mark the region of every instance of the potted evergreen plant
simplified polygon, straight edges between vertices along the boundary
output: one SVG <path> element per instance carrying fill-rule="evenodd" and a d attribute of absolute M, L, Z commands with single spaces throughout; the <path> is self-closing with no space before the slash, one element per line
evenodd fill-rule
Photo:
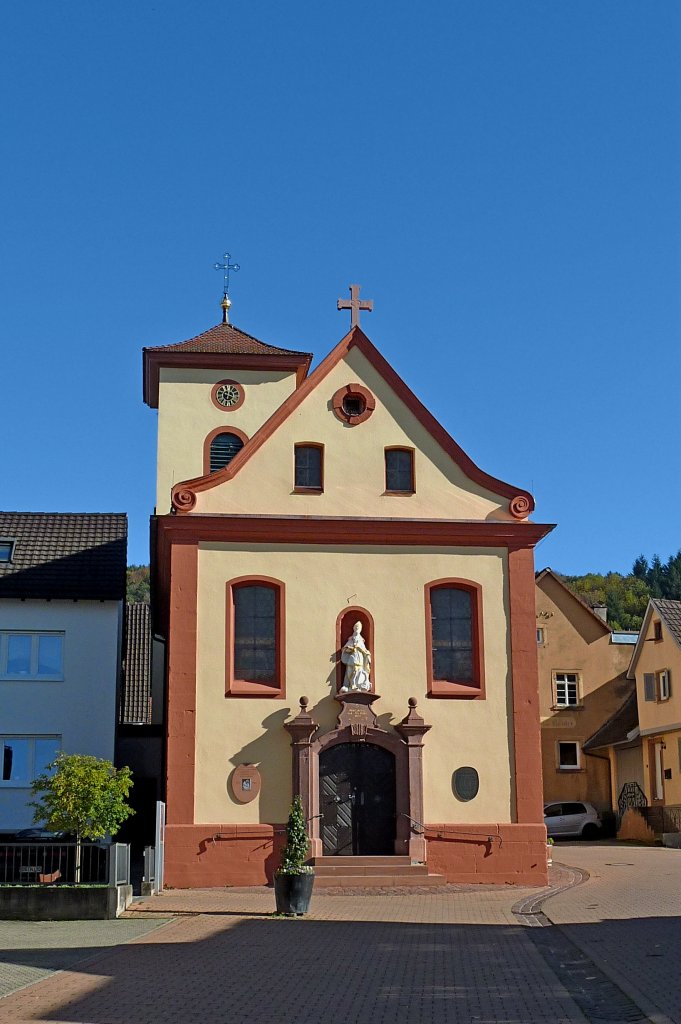
<path fill-rule="evenodd" d="M 274 882 L 277 913 L 288 915 L 303 915 L 308 911 L 314 882 L 314 872 L 312 867 L 304 863 L 307 857 L 310 845 L 300 796 L 296 796 L 292 804 L 287 825 L 287 842 L 282 854 L 279 868 L 275 871 Z"/>

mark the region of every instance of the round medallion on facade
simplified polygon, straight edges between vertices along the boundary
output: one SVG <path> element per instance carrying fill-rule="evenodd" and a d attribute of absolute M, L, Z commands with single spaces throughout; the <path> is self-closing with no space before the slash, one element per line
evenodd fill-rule
<path fill-rule="evenodd" d="M 257 766 L 253 764 L 240 764 L 232 774 L 231 783 L 232 794 L 239 803 L 247 803 L 253 800 L 258 796 L 261 786 L 261 777 Z"/>
<path fill-rule="evenodd" d="M 368 389 L 356 383 L 351 383 L 341 388 L 333 395 L 332 406 L 335 413 L 338 418 L 349 425 L 355 425 L 363 422 L 369 418 L 375 409 L 376 402 L 374 397 Z"/>
<path fill-rule="evenodd" d="M 237 409 L 243 404 L 244 398 L 244 391 L 242 386 L 238 382 L 231 380 L 221 380 L 214 385 L 211 391 L 211 399 L 213 403 L 217 408 L 231 411 Z"/>
<path fill-rule="evenodd" d="M 476 769 L 468 766 L 458 768 L 454 773 L 453 780 L 453 787 L 455 795 L 462 801 L 468 801 L 473 799 L 477 796 L 479 789 L 479 776 Z"/>

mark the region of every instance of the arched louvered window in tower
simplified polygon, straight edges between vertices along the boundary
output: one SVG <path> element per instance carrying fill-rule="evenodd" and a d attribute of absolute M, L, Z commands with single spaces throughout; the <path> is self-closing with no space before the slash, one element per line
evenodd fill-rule
<path fill-rule="evenodd" d="M 240 437 L 233 433 L 225 432 L 216 435 L 212 440 L 210 444 L 210 472 L 213 473 L 221 469 L 228 464 L 241 449 L 244 443 Z"/>

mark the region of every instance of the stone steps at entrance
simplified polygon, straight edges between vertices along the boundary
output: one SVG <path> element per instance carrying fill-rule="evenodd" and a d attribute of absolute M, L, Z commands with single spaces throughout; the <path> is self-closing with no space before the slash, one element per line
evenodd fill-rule
<path fill-rule="evenodd" d="M 310 864 L 315 868 L 315 889 L 333 887 L 352 888 L 407 887 L 439 886 L 446 884 L 445 876 L 429 874 L 426 864 L 411 864 L 409 857 L 396 856 L 390 857 L 323 856 L 311 859 Z"/>

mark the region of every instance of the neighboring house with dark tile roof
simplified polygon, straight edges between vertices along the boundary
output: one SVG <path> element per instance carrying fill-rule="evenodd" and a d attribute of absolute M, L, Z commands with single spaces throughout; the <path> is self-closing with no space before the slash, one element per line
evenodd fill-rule
<path fill-rule="evenodd" d="M 536 615 L 544 796 L 546 802 L 569 801 L 589 801 L 602 811 L 616 808 L 617 794 L 614 790 L 607 757 L 591 755 L 586 743 L 631 697 L 634 685 L 625 678 L 632 651 L 632 644 L 619 642 L 620 634 L 613 634 L 604 617 L 575 595 L 551 569 L 546 568 L 536 575 Z"/>
<path fill-rule="evenodd" d="M 0 512 L 0 832 L 13 832 L 32 824 L 30 783 L 60 751 L 92 754 L 113 761 L 123 638 L 127 543 L 127 518 L 125 514 Z"/>
<path fill-rule="evenodd" d="M 681 601 L 650 599 L 628 673 L 630 680 L 635 681 L 638 703 L 639 725 L 643 748 L 643 788 L 651 806 L 667 807 L 681 805 Z"/>

